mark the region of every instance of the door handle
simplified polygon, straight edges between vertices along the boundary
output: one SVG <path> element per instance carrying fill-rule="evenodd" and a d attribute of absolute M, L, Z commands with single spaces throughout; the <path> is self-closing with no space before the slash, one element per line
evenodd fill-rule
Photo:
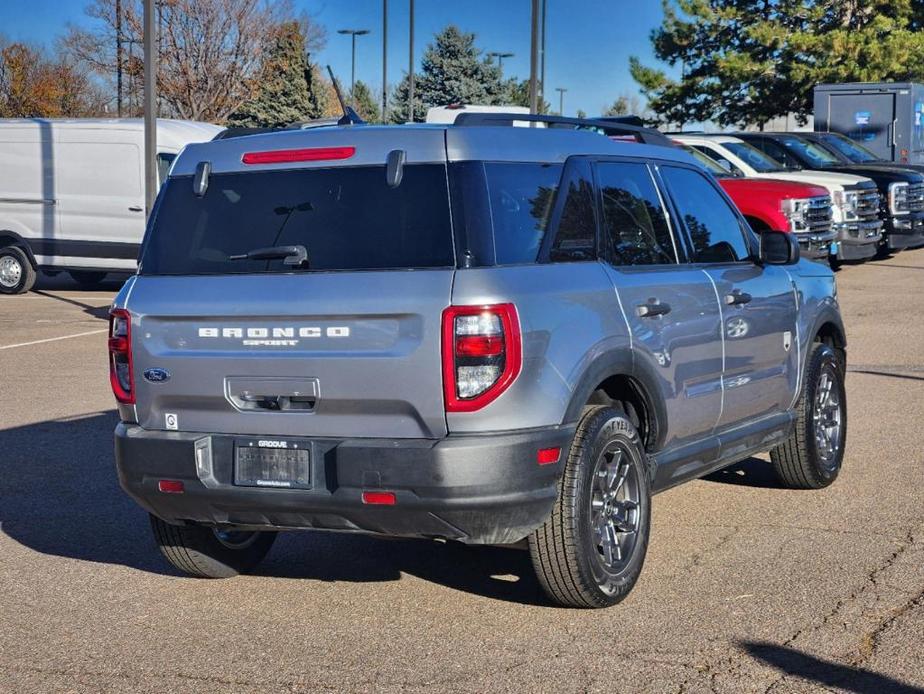
<path fill-rule="evenodd" d="M 733 290 L 733 292 L 725 295 L 725 303 L 728 305 L 741 305 L 749 303 L 752 299 L 752 296 L 748 293 L 737 290 Z"/>
<path fill-rule="evenodd" d="M 134 212 L 141 212 L 145 209 L 141 206 L 130 206 L 127 210 Z"/>
<path fill-rule="evenodd" d="M 670 312 L 671 308 L 669 304 L 661 302 L 657 300 L 651 300 L 649 303 L 641 304 L 636 307 L 637 313 L 640 317 L 655 317 L 664 315 Z"/>

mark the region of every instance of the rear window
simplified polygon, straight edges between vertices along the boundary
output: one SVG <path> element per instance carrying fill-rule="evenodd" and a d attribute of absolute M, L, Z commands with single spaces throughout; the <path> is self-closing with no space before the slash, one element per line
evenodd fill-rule
<path fill-rule="evenodd" d="M 444 165 L 405 165 L 401 183 L 393 189 L 386 184 L 385 166 L 347 167 L 213 174 L 204 197 L 195 196 L 191 177 L 170 178 L 165 185 L 142 252 L 141 275 L 177 275 L 429 268 L 454 266 L 454 254 L 445 169 Z M 310 262 L 296 270 L 282 260 L 231 260 L 228 256 L 243 254 L 261 247 L 304 245 Z"/>

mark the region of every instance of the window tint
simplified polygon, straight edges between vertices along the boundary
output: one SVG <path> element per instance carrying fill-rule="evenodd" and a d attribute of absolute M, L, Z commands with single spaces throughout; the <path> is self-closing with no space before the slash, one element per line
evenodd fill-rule
<path fill-rule="evenodd" d="M 597 165 L 598 182 L 601 193 L 603 216 L 602 225 L 604 237 L 608 243 L 612 263 L 618 266 L 668 264 L 677 262 L 670 232 L 656 188 L 646 164 L 602 162 Z"/>
<path fill-rule="evenodd" d="M 564 201 L 553 244 L 549 253 L 549 259 L 554 262 L 572 262 L 592 259 L 596 257 L 596 226 L 592 177 L 589 162 L 576 160 L 567 172 L 568 182 L 564 189 L 567 196 Z"/>
<path fill-rule="evenodd" d="M 826 144 L 834 148 L 852 161 L 858 163 L 870 163 L 880 161 L 878 157 L 867 149 L 862 146 L 843 136 L 835 133 L 826 133 L 821 136 Z"/>
<path fill-rule="evenodd" d="M 487 186 L 494 234 L 495 262 L 499 264 L 511 264 L 535 262 L 549 224 L 562 170 L 561 165 L 533 163 L 484 163 L 483 167 Z M 469 199 L 466 205 L 477 202 Z"/>
<path fill-rule="evenodd" d="M 398 188 L 387 186 L 384 166 L 324 168 L 212 174 L 204 197 L 193 194 L 192 177 L 169 178 L 165 185 L 144 245 L 141 274 L 216 274 L 441 267 L 454 265 L 445 167 L 440 165 L 407 165 Z M 304 245 L 311 265 L 297 268 L 278 260 L 232 260 L 228 257 L 268 246 Z"/>
<path fill-rule="evenodd" d="M 786 170 L 780 163 L 749 144 L 744 142 L 723 142 L 722 146 L 745 162 L 759 173 L 781 172 Z"/>
<path fill-rule="evenodd" d="M 661 167 L 661 172 L 692 242 L 694 254 L 693 262 L 704 263 L 734 262 L 747 259 L 750 254 L 737 215 L 704 175 L 694 170 L 669 166 Z"/>
<path fill-rule="evenodd" d="M 775 142 L 766 140 L 760 140 L 752 144 L 766 154 L 787 167 L 794 168 L 801 168 L 802 164 L 797 158 L 788 152 L 781 146 Z"/>

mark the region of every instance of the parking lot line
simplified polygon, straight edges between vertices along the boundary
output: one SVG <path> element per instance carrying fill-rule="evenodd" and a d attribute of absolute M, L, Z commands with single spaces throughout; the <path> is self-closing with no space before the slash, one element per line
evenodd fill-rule
<path fill-rule="evenodd" d="M 94 330 L 62 336 L 31 341 L 27 342 L 0 346 L 0 350 L 4 350 L 16 348 L 74 338 L 96 334 L 107 332 L 108 328 Z"/>

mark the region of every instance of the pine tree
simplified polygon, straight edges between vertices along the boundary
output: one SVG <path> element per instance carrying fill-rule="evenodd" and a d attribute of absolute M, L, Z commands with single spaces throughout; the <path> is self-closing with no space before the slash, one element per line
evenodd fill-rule
<path fill-rule="evenodd" d="M 803 120 L 812 112 L 812 87 L 821 82 L 898 80 L 920 78 L 924 64 L 924 33 L 919 26 L 924 15 L 917 0 L 774 0 L 662 0 L 665 15 L 661 26 L 652 32 L 651 39 L 657 59 L 680 69 L 681 77 L 673 80 L 662 70 L 644 65 L 636 58 L 630 59 L 630 71 L 661 120 L 673 123 L 713 120 L 724 126 L 753 124 L 762 125 L 774 117 L 794 113 Z"/>
<path fill-rule="evenodd" d="M 272 38 L 272 43 L 261 65 L 256 94 L 228 118 L 228 125 L 232 127 L 282 127 L 294 122 L 312 119 L 319 115 L 320 109 L 317 99 L 312 97 L 313 74 L 306 54 L 304 40 L 298 22 L 287 22 L 280 25 Z"/>
<path fill-rule="evenodd" d="M 427 47 L 421 61 L 422 73 L 415 77 L 415 120 L 423 121 L 428 107 L 456 104 L 494 105 L 504 101 L 505 91 L 499 66 L 492 61 L 481 57 L 482 51 L 475 46 L 475 34 L 460 31 L 455 25 L 450 25 L 436 35 L 434 42 Z M 389 115 L 391 122 L 407 122 L 408 80 L 406 75 L 394 90 L 392 99 L 393 107 Z"/>
<path fill-rule="evenodd" d="M 380 121 L 380 106 L 368 85 L 361 81 L 357 81 L 354 86 L 354 92 L 351 100 L 353 108 L 364 121 L 372 123 Z"/>

